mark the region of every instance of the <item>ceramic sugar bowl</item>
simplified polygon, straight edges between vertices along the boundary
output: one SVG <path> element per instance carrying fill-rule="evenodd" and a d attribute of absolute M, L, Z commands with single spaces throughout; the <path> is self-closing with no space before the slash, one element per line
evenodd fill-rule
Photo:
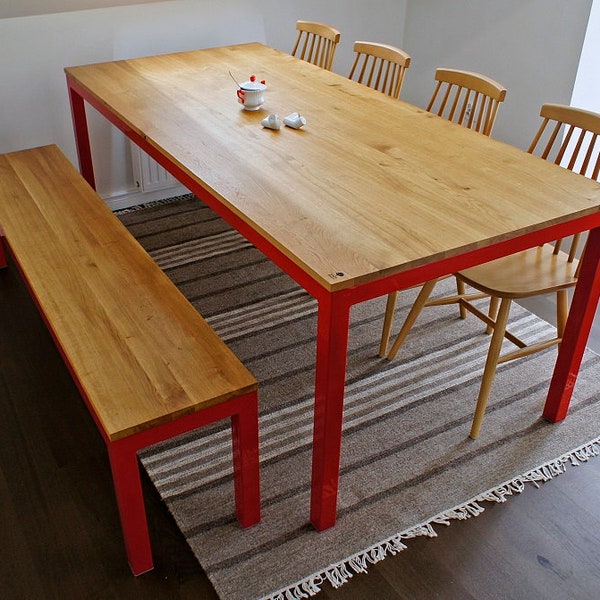
<path fill-rule="evenodd" d="M 259 109 L 264 102 L 264 93 L 267 88 L 264 81 L 260 82 L 256 81 L 256 77 L 252 75 L 249 80 L 241 84 L 237 90 L 238 101 L 243 105 L 244 110 L 255 111 Z"/>

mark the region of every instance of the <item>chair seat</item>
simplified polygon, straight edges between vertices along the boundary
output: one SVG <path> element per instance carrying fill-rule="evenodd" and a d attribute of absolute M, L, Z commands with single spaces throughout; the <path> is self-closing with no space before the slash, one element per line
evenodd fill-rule
<path fill-rule="evenodd" d="M 568 263 L 568 254 L 561 251 L 557 254 L 553 254 L 554 249 L 549 243 L 542 246 L 536 247 L 461 271 L 457 275 L 468 285 L 486 293 L 501 298 L 521 298 L 540 295 L 572 286 L 576 278 L 577 260 Z"/>

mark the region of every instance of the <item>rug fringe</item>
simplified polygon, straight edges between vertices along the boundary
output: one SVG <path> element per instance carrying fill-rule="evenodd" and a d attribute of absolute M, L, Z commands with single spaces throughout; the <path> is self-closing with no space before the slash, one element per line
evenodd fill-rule
<path fill-rule="evenodd" d="M 480 515 L 485 509 L 481 503 L 486 502 L 502 503 L 524 490 L 527 483 L 533 484 L 536 488 L 540 487 L 539 482 L 547 482 L 564 473 L 568 464 L 575 466 L 585 463 L 591 458 L 600 456 L 600 437 L 591 441 L 540 466 L 490 489 L 465 502 L 372 546 L 298 582 L 262 598 L 259 600 L 300 600 L 315 596 L 321 591 L 321 585 L 327 580 L 335 589 L 348 582 L 354 574 L 367 573 L 370 565 L 381 561 L 389 555 L 394 555 L 408 547 L 402 541 L 420 536 L 437 537 L 434 525 L 450 525 L 453 520 L 464 520 Z"/>

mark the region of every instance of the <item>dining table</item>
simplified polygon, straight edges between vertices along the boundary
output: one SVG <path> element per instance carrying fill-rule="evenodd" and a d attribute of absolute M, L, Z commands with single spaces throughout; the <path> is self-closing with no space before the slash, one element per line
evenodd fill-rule
<path fill-rule="evenodd" d="M 317 300 L 317 313 L 310 519 L 318 531 L 334 526 L 336 519 L 350 317 L 354 305 L 577 232 L 590 231 L 564 334 L 542 415 L 552 423 L 565 418 L 600 295 L 600 184 L 510 145 L 449 122 L 405 101 L 397 100 L 266 45 L 255 42 L 69 67 L 65 69 L 80 171 L 92 187 L 96 186 L 91 148 L 100 153 L 89 130 L 86 105 L 90 105 L 238 231 Z M 238 100 L 236 81 L 247 81 L 251 75 L 265 83 L 264 104 L 257 110 L 246 110 Z M 283 117 L 296 113 L 306 121 L 301 128 L 268 129 L 260 123 L 271 113 Z M 379 339 L 380 329 L 374 326 L 373 337 Z"/>

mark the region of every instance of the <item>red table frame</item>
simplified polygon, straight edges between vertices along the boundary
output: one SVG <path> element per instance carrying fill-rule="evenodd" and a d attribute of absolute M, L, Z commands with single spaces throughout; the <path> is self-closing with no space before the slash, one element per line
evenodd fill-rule
<path fill-rule="evenodd" d="M 352 305 L 399 290 L 562 237 L 581 231 L 591 230 L 571 308 L 543 413 L 547 421 L 556 422 L 565 419 L 600 295 L 600 212 L 536 231 L 396 274 L 337 291 L 328 290 L 294 263 L 280 250 L 205 190 L 201 185 L 121 120 L 106 105 L 99 102 L 72 78 L 67 75 L 67 80 L 80 169 L 83 176 L 95 188 L 95 182 L 85 108 L 85 101 L 92 106 L 199 198 L 226 220 L 317 300 L 318 312 L 314 420 L 310 519 L 317 530 L 324 530 L 334 525 L 336 518 L 341 449 L 342 425 L 350 311 Z"/>

